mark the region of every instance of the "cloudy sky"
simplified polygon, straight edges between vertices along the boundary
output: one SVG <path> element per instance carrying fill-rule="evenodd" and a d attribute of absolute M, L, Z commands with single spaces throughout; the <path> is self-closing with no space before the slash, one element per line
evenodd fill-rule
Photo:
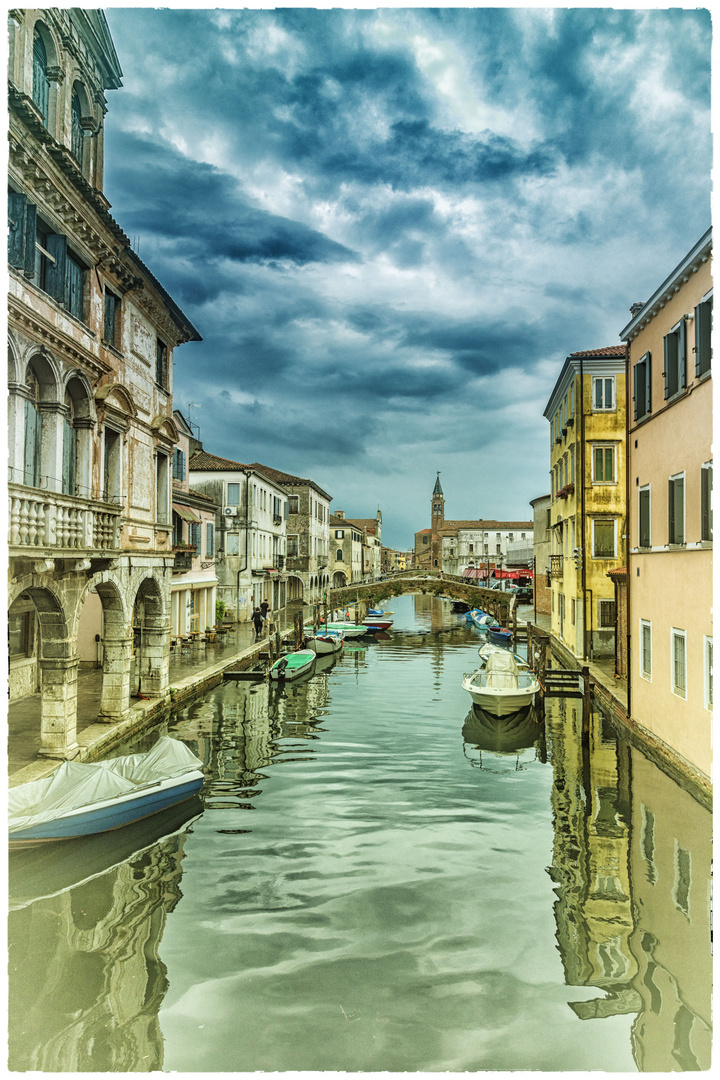
<path fill-rule="evenodd" d="M 427 527 L 435 472 L 440 469 L 448 518 L 529 518 L 529 500 L 549 491 L 549 437 L 543 410 L 566 354 L 618 343 L 632 302 L 646 299 L 710 224 L 710 17 L 706 10 L 483 8 L 197 10 L 111 7 L 105 10 L 124 74 L 123 89 L 108 95 L 105 190 L 116 217 L 141 254 L 205 339 L 176 351 L 174 404 L 185 413 L 191 401 L 206 450 L 241 461 L 257 461 L 316 480 L 349 516 L 369 517 L 382 508 L 386 544 L 410 547 L 414 530 Z"/>

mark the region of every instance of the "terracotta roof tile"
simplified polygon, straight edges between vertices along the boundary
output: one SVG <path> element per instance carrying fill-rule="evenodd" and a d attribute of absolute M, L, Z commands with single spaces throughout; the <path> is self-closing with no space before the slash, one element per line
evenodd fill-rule
<path fill-rule="evenodd" d="M 626 345 L 614 345 L 603 348 L 575 352 L 569 355 L 575 357 L 583 357 L 598 356 L 596 357 L 611 356 L 624 357 L 626 354 Z"/>
<path fill-rule="evenodd" d="M 190 471 L 231 471 L 239 469 L 243 470 L 249 467 L 244 464 L 214 455 L 204 451 L 200 451 L 189 460 L 188 467 Z"/>
<path fill-rule="evenodd" d="M 255 461 L 246 467 L 254 469 L 265 474 L 268 478 L 282 485 L 305 485 L 311 487 L 325 498 L 332 501 L 332 497 L 311 479 L 299 477 L 264 465 Z"/>

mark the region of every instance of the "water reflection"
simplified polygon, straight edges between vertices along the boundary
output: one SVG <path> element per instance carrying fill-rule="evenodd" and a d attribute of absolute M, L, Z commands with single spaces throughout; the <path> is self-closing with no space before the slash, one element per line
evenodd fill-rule
<path fill-rule="evenodd" d="M 417 597 L 394 601 L 396 629 L 388 640 L 368 641 L 300 684 L 226 682 L 180 712 L 170 726 L 209 766 L 202 818 L 173 836 L 125 838 L 128 848 L 96 843 L 71 859 L 33 852 L 11 872 L 10 1061 L 12 1070 L 87 1071 L 336 1069 L 382 1071 L 625 1069 L 669 1071 L 710 1067 L 710 969 L 709 935 L 710 814 L 576 699 L 555 699 L 498 721 L 468 704 L 460 683 L 479 638 L 437 598 Z"/>
<path fill-rule="evenodd" d="M 621 740 L 601 713 L 585 711 L 578 699 L 557 699 L 548 704 L 547 733 L 553 772 L 552 802 L 554 837 L 552 866 L 547 869 L 557 886 L 555 910 L 558 944 L 568 985 L 600 988 L 606 996 L 569 1004 L 581 1021 L 622 1014 L 637 1014 L 632 1026 L 632 1054 L 640 1071 L 666 1071 L 709 1068 L 711 976 L 710 932 L 710 825 L 708 812 L 642 755 Z"/>
<path fill-rule="evenodd" d="M 168 986 L 167 971 L 158 953 L 166 919 L 181 897 L 179 885 L 187 830 L 182 829 L 106 872 L 10 912 L 8 923 L 9 957 L 9 1005 L 8 1010 L 9 1068 L 14 1071 L 147 1071 L 163 1067 L 163 1043 L 157 1015 Z M 10 890 L 23 891 L 33 876 L 27 859 L 10 868 Z M 87 864 L 79 853 L 78 858 L 84 869 L 98 856 L 96 851 Z M 82 852 L 81 846 L 72 841 L 72 847 Z"/>

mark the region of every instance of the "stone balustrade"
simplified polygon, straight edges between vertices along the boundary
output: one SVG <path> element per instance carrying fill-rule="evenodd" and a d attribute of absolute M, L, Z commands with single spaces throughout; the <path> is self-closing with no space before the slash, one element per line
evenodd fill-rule
<path fill-rule="evenodd" d="M 9 483 L 9 532 L 8 541 L 10 548 L 34 549 L 39 552 L 45 549 L 87 552 L 120 550 L 121 511 L 118 506 Z"/>

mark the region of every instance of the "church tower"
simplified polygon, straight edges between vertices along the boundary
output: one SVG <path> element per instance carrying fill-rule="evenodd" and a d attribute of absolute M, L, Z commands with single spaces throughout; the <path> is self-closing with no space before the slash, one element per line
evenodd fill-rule
<path fill-rule="evenodd" d="M 431 514 L 431 542 L 430 569 L 442 570 L 442 540 L 440 533 L 445 523 L 444 512 L 444 494 L 440 483 L 438 471 L 431 502 L 432 509 Z"/>

